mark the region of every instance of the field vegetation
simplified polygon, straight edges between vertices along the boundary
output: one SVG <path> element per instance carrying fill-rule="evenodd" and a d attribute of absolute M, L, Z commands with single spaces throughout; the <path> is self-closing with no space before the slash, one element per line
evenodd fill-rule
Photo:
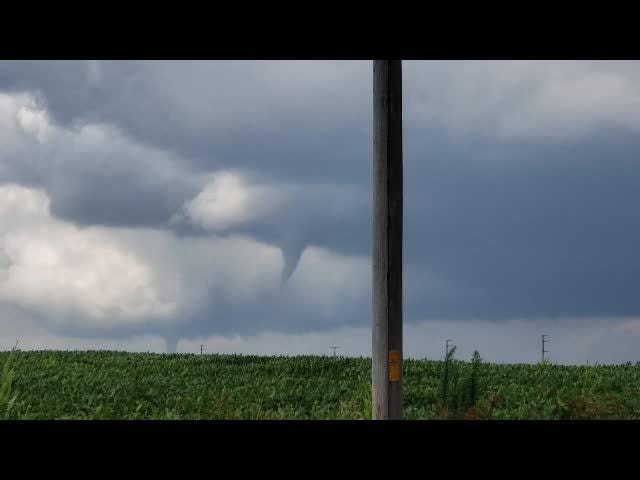
<path fill-rule="evenodd" d="M 229 355 L 158 354 L 109 352 L 16 352 L 0 352 L 0 418 L 13 419 L 369 419 L 371 415 L 371 362 L 369 358 L 337 358 L 316 356 L 272 357 Z M 471 361 L 455 360 L 453 350 L 444 361 L 408 360 L 404 361 L 405 419 L 617 419 L 640 418 L 640 366 L 629 364 L 613 366 L 561 366 L 549 364 L 502 365 L 483 363 L 477 351 Z"/>

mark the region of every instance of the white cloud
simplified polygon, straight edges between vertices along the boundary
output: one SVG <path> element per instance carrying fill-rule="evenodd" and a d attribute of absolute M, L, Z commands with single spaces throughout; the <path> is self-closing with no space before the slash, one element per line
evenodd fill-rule
<path fill-rule="evenodd" d="M 49 199 L 44 191 L 7 184 L 0 186 L 0 300 L 40 313 L 51 327 L 116 331 L 120 327 L 127 327 L 178 324 L 216 297 L 230 305 L 257 301 L 265 295 L 278 291 L 283 260 L 280 250 L 245 237 L 178 238 L 168 231 L 149 229 L 124 229 L 100 227 L 80 228 L 53 217 L 49 209 Z"/>
<path fill-rule="evenodd" d="M 50 127 L 46 111 L 37 107 L 33 96 L 24 94 L 10 95 L 0 93 L 0 175 L 6 170 L 9 162 L 17 162 L 21 160 L 30 164 L 33 162 L 30 155 L 37 145 L 46 141 L 50 133 Z"/>
<path fill-rule="evenodd" d="M 292 221 L 311 218 L 347 220 L 353 215 L 361 211 L 370 200 L 368 192 L 361 187 L 331 183 L 262 183 L 248 175 L 223 170 L 212 173 L 199 193 L 193 198 L 185 202 L 181 212 L 173 216 L 170 223 L 175 225 L 185 221 L 210 232 L 224 232 L 239 226 L 260 222 L 264 224 L 278 220 L 284 220 L 290 230 L 295 230 L 296 226 Z"/>
<path fill-rule="evenodd" d="M 16 117 L 19 125 L 24 131 L 33 135 L 39 143 L 45 143 L 50 132 L 50 123 L 46 111 L 38 108 L 33 100 L 29 100 L 26 104 L 21 106 L 16 113 Z"/>
<path fill-rule="evenodd" d="M 218 303 L 225 308 L 250 305 L 284 305 L 305 319 L 310 313 L 328 325 L 341 323 L 342 314 L 367 303 L 370 281 L 370 261 L 366 258 L 339 255 L 313 246 L 304 251 L 299 266 L 284 290 L 280 290 L 280 277 L 283 266 L 281 249 L 241 236 L 177 237 L 167 230 L 96 227 L 78 227 L 52 216 L 46 191 L 6 183 L 0 186 L 0 302 L 21 307 L 40 316 L 48 327 L 57 330 L 116 334 L 121 329 L 144 328 L 151 333 L 161 331 L 166 327 L 176 328 L 188 322 L 190 316 Z M 208 328 L 215 332 L 216 326 L 213 322 Z"/>
<path fill-rule="evenodd" d="M 170 194 L 172 185 L 200 184 L 202 179 L 188 170 L 180 159 L 165 151 L 136 143 L 123 134 L 116 126 L 106 124 L 84 123 L 65 128 L 53 123 L 47 110 L 37 102 L 34 95 L 25 93 L 17 94 L 0 94 L 0 180 L 27 179 L 31 181 L 35 180 L 50 187 L 63 189 L 58 184 L 64 183 L 66 188 L 75 187 L 79 176 L 86 182 L 91 181 L 96 174 L 101 174 L 105 181 L 123 178 L 137 181 L 142 192 L 153 188 L 166 190 Z M 96 185 L 104 190 L 107 185 Z M 68 194 L 59 192 L 62 197 Z"/>
<path fill-rule="evenodd" d="M 240 225 L 272 211 L 276 208 L 277 196 L 267 188 L 250 185 L 238 174 L 224 171 L 213 174 L 211 179 L 197 196 L 185 203 L 182 214 L 188 221 L 205 229 L 214 232 L 227 230 L 231 227 Z"/>
<path fill-rule="evenodd" d="M 337 185 L 266 184 L 236 172 L 220 171 L 205 175 L 190 174 L 171 154 L 134 143 L 112 126 L 88 123 L 67 128 L 51 123 L 48 115 L 30 96 L 0 95 L 0 133 L 10 140 L 0 145 L 1 166 L 43 175 L 42 189 L 0 183 L 0 299 L 39 314 L 49 327 L 59 330 L 116 332 L 121 329 L 175 329 L 189 322 L 189 318 L 214 305 L 226 313 L 232 306 L 292 304 L 298 313 L 321 311 L 326 318 L 345 305 L 354 305 L 361 296 L 364 263 L 361 259 L 335 256 L 327 251 L 308 250 L 302 268 L 288 290 L 280 291 L 284 259 L 280 249 L 245 236 L 177 236 L 162 225 L 157 228 L 118 228 L 99 225 L 80 227 L 54 214 L 55 199 L 64 206 L 93 201 L 93 196 L 106 193 L 104 208 L 110 200 L 122 201 L 115 188 L 119 181 L 133 179 L 142 191 L 152 185 L 170 185 L 179 180 L 202 185 L 200 193 L 184 204 L 183 216 L 212 233 L 223 232 L 247 222 L 280 217 L 288 220 L 292 206 L 301 204 L 339 219 L 363 200 L 363 192 L 355 188 Z M 117 206 L 126 212 L 139 207 L 139 198 L 132 196 Z M 93 190 L 85 190 L 82 183 L 91 172 L 102 172 L 99 185 L 92 176 Z M 313 279 L 315 274 L 332 280 Z M 331 266 L 330 274 L 322 269 Z"/>
<path fill-rule="evenodd" d="M 60 321 L 67 316 L 83 316 L 86 322 L 107 322 L 132 321 L 143 318 L 161 318 L 173 315 L 176 311 L 176 299 L 163 299 L 153 279 L 152 268 L 133 253 L 122 248 L 94 229 L 81 229 L 56 220 L 50 215 L 48 199 L 44 192 L 13 185 L 2 185 L 0 189 L 0 217 L 2 221 L 0 228 L 0 254 L 3 259 L 0 286 L 0 299 L 29 308 L 35 308 Z"/>

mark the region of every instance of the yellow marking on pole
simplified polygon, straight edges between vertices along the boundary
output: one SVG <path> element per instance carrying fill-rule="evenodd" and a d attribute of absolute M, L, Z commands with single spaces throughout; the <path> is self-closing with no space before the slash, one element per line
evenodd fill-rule
<path fill-rule="evenodd" d="M 389 381 L 396 382 L 400 381 L 401 370 L 401 366 L 400 355 L 398 351 L 389 351 Z"/>

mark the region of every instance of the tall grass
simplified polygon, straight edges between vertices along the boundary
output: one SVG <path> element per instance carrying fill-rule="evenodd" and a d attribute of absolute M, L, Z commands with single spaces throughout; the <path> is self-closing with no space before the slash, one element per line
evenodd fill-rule
<path fill-rule="evenodd" d="M 2 370 L 2 375 L 0 379 L 0 418 L 8 419 L 17 398 L 17 393 L 12 398 L 12 387 L 15 374 L 14 357 L 15 347 L 14 347 L 6 360 Z"/>

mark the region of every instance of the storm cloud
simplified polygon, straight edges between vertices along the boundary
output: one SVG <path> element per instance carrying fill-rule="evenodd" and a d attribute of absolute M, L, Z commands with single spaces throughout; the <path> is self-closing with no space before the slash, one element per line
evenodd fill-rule
<path fill-rule="evenodd" d="M 0 301 L 21 311 L 53 336 L 127 339 L 158 335 L 174 345 L 214 336 L 323 335 L 341 328 L 366 329 L 370 321 L 371 189 L 371 62 L 316 62 L 4 61 L 0 65 L 0 195 L 2 266 Z M 405 321 L 410 325 L 466 325 L 468 331 L 516 322 L 532 333 L 557 320 L 578 329 L 625 328 L 640 314 L 640 298 L 635 289 L 640 280 L 640 219 L 635 211 L 640 198 L 640 64 L 636 62 L 414 62 L 404 62 L 405 258 Z M 613 346 L 602 341 L 603 359 Z"/>

